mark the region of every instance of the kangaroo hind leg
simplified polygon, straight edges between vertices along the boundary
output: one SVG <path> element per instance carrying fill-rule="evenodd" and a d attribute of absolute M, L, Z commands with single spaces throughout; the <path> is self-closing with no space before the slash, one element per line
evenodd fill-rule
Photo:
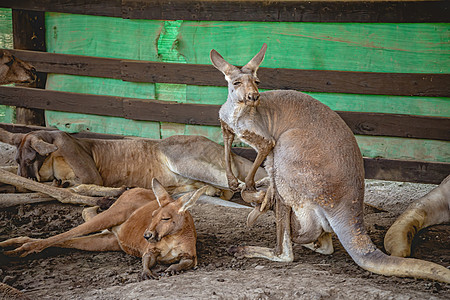
<path fill-rule="evenodd" d="M 277 194 L 275 202 L 276 227 L 277 233 L 277 244 L 275 249 L 255 246 L 234 246 L 229 249 L 229 252 L 239 258 L 265 258 L 273 261 L 284 262 L 292 262 L 294 258 L 291 239 L 290 228 L 290 219 L 291 207 L 286 205 L 282 202 L 281 197 Z"/>

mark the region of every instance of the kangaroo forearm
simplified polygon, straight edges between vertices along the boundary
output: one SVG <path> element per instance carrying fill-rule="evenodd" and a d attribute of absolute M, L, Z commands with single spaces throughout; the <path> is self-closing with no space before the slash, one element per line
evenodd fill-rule
<path fill-rule="evenodd" d="M 142 257 L 143 272 L 144 271 L 148 271 L 156 265 L 156 254 L 152 252 L 146 252 Z"/>

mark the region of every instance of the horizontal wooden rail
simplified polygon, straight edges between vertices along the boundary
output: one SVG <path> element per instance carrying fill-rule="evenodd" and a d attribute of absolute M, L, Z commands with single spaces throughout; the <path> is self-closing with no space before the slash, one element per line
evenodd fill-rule
<path fill-rule="evenodd" d="M 448 1 L 272 1 L 242 0 L 238 1 L 202 0 L 193 1 L 187 0 L 158 1 L 138 0 L 98 0 L 94 1 L 78 0 L 69 1 L 65 0 L 0 0 L 0 7 L 31 10 L 117 17 L 133 19 L 179 20 L 222 21 L 298 22 L 356 22 L 405 23 L 428 22 L 449 22 L 450 11 Z"/>
<path fill-rule="evenodd" d="M 366 179 L 374 179 L 400 181 L 439 184 L 450 172 L 450 163 L 417 161 L 407 160 L 399 160 L 376 158 L 364 158 L 365 174 Z M 53 128 L 34 126 L 29 126 L 16 124 L 0 123 L 0 127 L 12 132 L 21 133 L 27 133 L 34 130 L 56 130 Z M 100 134 L 91 132 L 81 132 L 73 135 L 76 137 L 83 138 L 120 139 L 125 137 L 119 135 Z M 256 157 L 256 152 L 250 148 L 233 148 L 232 150 L 237 154 L 252 160 Z"/>
<path fill-rule="evenodd" d="M 293 69 L 260 68 L 258 72 L 261 82 L 261 89 L 292 89 L 309 92 L 345 93 L 366 94 L 450 97 L 450 74 L 421 74 L 399 73 L 354 72 L 346 71 L 304 70 Z M 20 50 L 10 50 L 15 56 L 33 64 L 39 72 L 54 73 L 121 79 L 125 81 L 157 83 L 171 83 L 207 86 L 227 86 L 223 75 L 211 65 L 203 65 L 126 60 L 85 56 L 49 53 Z"/>
<path fill-rule="evenodd" d="M 12 87 L 2 86 L 0 90 L 0 104 L 30 108 L 35 108 L 60 111 L 122 117 L 135 120 L 157 121 L 201 125 L 219 125 L 218 114 L 220 105 L 190 104 L 167 101 L 151 100 L 64 92 L 18 87 Z M 356 112 L 338 112 L 355 134 L 371 135 L 443 140 L 450 140 L 450 118 L 393 114 Z"/>

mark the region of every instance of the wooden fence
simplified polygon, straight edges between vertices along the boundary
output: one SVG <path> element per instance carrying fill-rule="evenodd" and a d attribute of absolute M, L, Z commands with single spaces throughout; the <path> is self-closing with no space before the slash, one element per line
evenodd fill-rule
<path fill-rule="evenodd" d="M 98 1 L 81 1 L 45 0 L 41 1 L 0 1 L 0 7 L 12 8 L 12 15 L 15 55 L 34 64 L 40 75 L 37 85 L 40 89 L 25 87 L 0 87 L 0 104 L 21 107 L 31 110 L 33 118 L 23 117 L 22 122 L 39 124 L 43 118 L 43 110 L 50 110 L 118 117 L 135 120 L 218 126 L 218 105 L 185 103 L 169 101 L 76 93 L 43 89 L 48 73 L 119 79 L 126 82 L 181 84 L 201 86 L 226 86 L 223 76 L 210 65 L 201 64 L 147 61 L 53 53 L 45 52 L 45 12 L 56 12 L 114 17 L 129 19 L 221 21 L 294 22 L 420 23 L 425 22 L 437 23 L 450 21 L 449 2 L 441 1 L 394 1 L 390 2 L 330 1 L 307 2 L 299 1 L 138 1 L 132 0 Z M 367 72 L 276 68 L 262 68 L 258 71 L 262 89 L 293 89 L 307 92 L 434 97 L 450 97 L 450 74 L 425 73 Z M 408 138 L 444 141 L 450 141 L 450 117 L 346 111 L 337 111 L 356 135 Z M 450 171 L 450 163 L 443 161 L 438 162 L 379 158 L 365 158 L 366 178 L 433 183 L 439 183 Z M 14 131 L 26 131 L 33 128 L 7 124 L 0 125 Z M 255 153 L 247 149 L 236 149 L 240 154 L 250 157 Z"/>

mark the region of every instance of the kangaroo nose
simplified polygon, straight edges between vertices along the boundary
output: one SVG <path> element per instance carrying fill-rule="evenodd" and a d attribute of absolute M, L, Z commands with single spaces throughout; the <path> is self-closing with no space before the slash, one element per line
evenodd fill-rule
<path fill-rule="evenodd" d="M 144 233 L 144 237 L 146 240 L 150 240 L 153 239 L 153 235 L 154 237 L 153 233 L 147 231 Z"/>
<path fill-rule="evenodd" d="M 248 93 L 247 95 L 247 99 L 249 100 L 256 101 L 258 100 L 260 96 L 259 93 Z"/>

